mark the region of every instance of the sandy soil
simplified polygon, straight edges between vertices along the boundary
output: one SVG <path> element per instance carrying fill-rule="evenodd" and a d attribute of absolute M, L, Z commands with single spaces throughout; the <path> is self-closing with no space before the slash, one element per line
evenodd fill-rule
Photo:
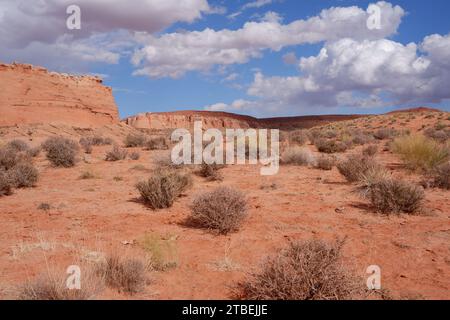
<path fill-rule="evenodd" d="M 43 154 L 34 161 L 41 175 L 36 188 L 18 190 L 11 196 L 0 198 L 0 298 L 15 298 L 17 286 L 50 269 L 64 273 L 67 266 L 100 253 L 115 251 L 142 256 L 144 252 L 138 241 L 147 233 L 174 240 L 176 267 L 169 270 L 148 272 L 149 282 L 143 292 L 130 298 L 138 299 L 233 299 L 233 287 L 251 271 L 258 269 L 266 256 L 276 252 L 291 240 L 347 238 L 343 253 L 346 264 L 364 278 L 368 265 L 380 265 L 382 273 L 382 285 L 394 299 L 450 299 L 450 192 L 437 189 L 427 189 L 424 213 L 416 216 L 384 216 L 375 213 L 355 191 L 355 185 L 347 183 L 335 167 L 331 172 L 304 167 L 282 166 L 278 175 L 265 177 L 259 175 L 259 166 L 229 166 L 222 170 L 224 182 L 209 182 L 194 175 L 194 186 L 169 209 L 153 211 L 138 201 L 139 194 L 134 187 L 136 182 L 151 175 L 154 160 L 161 151 L 142 151 L 139 161 L 126 160 L 112 163 L 104 161 L 104 154 L 111 147 L 95 147 L 88 163 L 81 160 L 75 168 L 57 169 L 51 167 Z M 249 202 L 249 215 L 240 231 L 226 236 L 218 236 L 208 231 L 187 226 L 185 222 L 189 214 L 189 205 L 195 196 L 220 185 L 231 186 L 244 192 Z M 384 150 L 377 155 L 377 159 L 400 176 L 417 181 L 420 177 L 407 171 L 397 157 Z M 418 115 L 405 126 L 415 131 L 436 121 Z M 96 298 L 128 299 L 131 297 L 109 290 L 104 290 Z M 368 122 L 373 128 L 384 126 L 387 120 L 382 116 Z M 79 178 L 83 171 L 92 171 L 96 177 L 87 181 Z M 40 203 L 49 203 L 52 208 L 48 211 L 38 210 Z M 362 127 L 367 124 L 363 118 L 350 122 Z M 400 118 L 395 126 L 403 127 Z M 361 152 L 359 147 L 349 152 Z"/>

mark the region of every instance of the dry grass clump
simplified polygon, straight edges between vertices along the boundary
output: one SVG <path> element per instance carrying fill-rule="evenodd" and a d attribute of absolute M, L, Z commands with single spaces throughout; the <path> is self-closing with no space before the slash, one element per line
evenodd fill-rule
<path fill-rule="evenodd" d="M 35 158 L 39 156 L 41 152 L 42 149 L 41 146 L 39 146 L 31 148 L 26 151 L 26 155 L 31 158 Z"/>
<path fill-rule="evenodd" d="M 7 143 L 6 147 L 11 149 L 17 152 L 24 152 L 28 150 L 29 148 L 28 144 L 25 142 L 19 139 L 15 139 Z"/>
<path fill-rule="evenodd" d="M 89 300 L 95 298 L 95 295 L 99 293 L 103 288 L 101 280 L 96 277 L 91 270 L 85 272 L 86 268 L 82 268 L 81 288 L 72 290 L 68 289 L 66 283 L 68 275 L 64 272 L 58 274 L 51 272 L 39 276 L 35 279 L 26 283 L 20 288 L 18 298 L 21 300 L 53 300 L 57 301 L 68 300 Z"/>
<path fill-rule="evenodd" d="M 12 189 L 13 187 L 9 178 L 6 172 L 2 170 L 0 170 L 0 197 L 3 196 L 7 196 L 12 194 Z"/>
<path fill-rule="evenodd" d="M 105 160 L 114 162 L 115 161 L 125 160 L 128 154 L 129 153 L 125 150 L 116 145 L 115 145 L 112 150 L 108 151 L 106 154 Z"/>
<path fill-rule="evenodd" d="M 130 157 L 131 160 L 135 160 L 135 161 L 140 159 L 140 153 L 138 152 L 132 152 L 129 157 Z"/>
<path fill-rule="evenodd" d="M 7 175 L 11 184 L 15 188 L 27 188 L 35 186 L 36 182 L 37 182 L 39 177 L 39 173 L 37 169 L 30 163 L 22 162 L 13 167 L 12 169 L 8 170 Z"/>
<path fill-rule="evenodd" d="M 384 140 L 389 139 L 395 136 L 396 135 L 396 131 L 394 129 L 388 128 L 383 128 L 378 130 L 372 135 L 378 140 Z"/>
<path fill-rule="evenodd" d="M 339 153 L 344 152 L 348 149 L 348 145 L 340 141 L 333 140 L 327 139 L 317 139 L 314 144 L 317 148 L 319 152 L 331 154 L 334 153 Z"/>
<path fill-rule="evenodd" d="M 436 167 L 430 174 L 432 181 L 431 185 L 434 187 L 442 188 L 443 189 L 450 190 L 450 162 L 448 162 L 443 164 Z"/>
<path fill-rule="evenodd" d="M 175 200 L 188 188 L 192 185 L 192 177 L 188 174 L 182 174 L 173 170 L 159 170 L 146 181 L 142 181 L 136 184 L 136 187 L 140 193 L 143 200 L 148 206 L 155 210 L 158 209 L 168 208 L 172 206 Z"/>
<path fill-rule="evenodd" d="M 125 137 L 124 142 L 125 147 L 129 148 L 132 147 L 142 147 L 145 145 L 146 141 L 146 136 L 142 134 L 138 134 L 134 133 L 136 134 L 129 134 Z"/>
<path fill-rule="evenodd" d="M 297 130 L 290 133 L 290 137 L 289 137 L 291 142 L 296 144 L 300 146 L 302 146 L 306 144 L 308 140 L 308 136 L 306 132 L 303 130 Z"/>
<path fill-rule="evenodd" d="M 336 165 L 340 173 L 345 177 L 348 182 L 355 182 L 360 181 L 369 170 L 376 168 L 380 166 L 373 160 L 373 158 L 355 154 L 348 156 L 345 160 L 341 161 Z"/>
<path fill-rule="evenodd" d="M 97 274 L 104 279 L 106 286 L 116 289 L 120 292 L 131 295 L 138 293 L 145 287 L 146 281 L 146 265 L 142 260 L 134 258 L 124 258 L 115 253 L 107 256 L 104 262 L 99 264 L 97 271 Z"/>
<path fill-rule="evenodd" d="M 430 128 L 426 130 L 425 130 L 424 134 L 428 137 L 442 143 L 446 142 L 449 138 L 450 140 L 450 130 L 446 129 L 445 131 L 444 129 L 438 130 L 434 128 Z"/>
<path fill-rule="evenodd" d="M 328 171 L 333 169 L 334 166 L 336 162 L 336 159 L 332 156 L 322 155 L 317 158 L 317 160 L 315 166 L 317 169 L 326 170 Z"/>
<path fill-rule="evenodd" d="M 376 145 L 370 145 L 363 149 L 362 153 L 364 156 L 368 156 L 371 157 L 375 155 L 378 151 L 378 146 Z"/>
<path fill-rule="evenodd" d="M 167 150 L 169 147 L 168 143 L 166 138 L 162 137 L 150 137 L 145 143 L 145 148 L 148 150 Z"/>
<path fill-rule="evenodd" d="M 373 139 L 373 137 L 366 134 L 362 132 L 357 132 L 353 135 L 352 136 L 352 143 L 355 145 L 364 145 L 371 142 Z"/>
<path fill-rule="evenodd" d="M 379 212 L 384 214 L 399 213 L 407 213 L 409 214 L 416 213 L 421 209 L 425 194 L 423 188 L 414 185 L 408 182 L 391 178 L 379 180 L 368 188 L 367 195 L 375 209 Z"/>
<path fill-rule="evenodd" d="M 245 282 L 239 284 L 240 298 L 251 300 L 344 300 L 358 297 L 363 292 L 357 282 L 357 278 L 350 273 L 343 265 L 341 261 L 341 253 L 343 241 L 331 244 L 318 240 L 311 240 L 307 241 L 290 243 L 288 247 L 275 256 L 267 259 L 264 263 L 261 272 L 252 274 Z"/>
<path fill-rule="evenodd" d="M 78 144 L 74 141 L 66 138 L 60 137 L 50 137 L 42 144 L 42 148 L 47 152 L 46 156 L 53 166 L 58 167 L 73 167 L 76 163 L 76 158 L 79 148 Z"/>
<path fill-rule="evenodd" d="M 244 195 L 240 192 L 228 187 L 220 187 L 210 192 L 206 193 L 199 196 L 194 200 L 191 206 L 191 215 L 190 219 L 193 224 L 200 227 L 209 229 L 216 230 L 221 234 L 226 234 L 233 231 L 237 231 L 242 223 L 247 214 L 247 203 Z"/>
<path fill-rule="evenodd" d="M 406 136 L 398 138 L 393 142 L 393 151 L 399 154 L 405 162 L 409 168 L 416 170 L 431 170 L 437 166 L 447 161 L 450 156 L 450 151 L 449 147 L 441 144 L 422 135 L 413 135 L 411 136 Z"/>
<path fill-rule="evenodd" d="M 2 147 L 4 148 L 0 148 L 0 170 L 2 169 L 6 171 L 12 168 L 18 164 L 22 162 L 30 162 L 30 158 L 26 155 L 26 153 L 15 151 L 17 150 L 7 147 Z"/>
<path fill-rule="evenodd" d="M 176 236 L 168 234 L 164 236 L 156 235 L 158 234 L 146 234 L 143 239 L 139 241 L 140 246 L 150 255 L 150 264 L 152 269 L 156 271 L 166 271 L 173 268 L 177 267 L 178 263 L 177 251 L 176 242 Z"/>
<path fill-rule="evenodd" d="M 223 177 L 219 170 L 223 168 L 225 166 L 223 165 L 213 164 L 209 164 L 203 163 L 200 168 L 198 172 L 198 175 L 205 178 L 210 181 L 222 181 Z"/>
<path fill-rule="evenodd" d="M 281 159 L 281 163 L 284 164 L 290 164 L 300 166 L 305 166 L 312 165 L 315 163 L 315 159 L 312 153 L 308 148 L 303 147 L 292 147 L 283 152 Z"/>

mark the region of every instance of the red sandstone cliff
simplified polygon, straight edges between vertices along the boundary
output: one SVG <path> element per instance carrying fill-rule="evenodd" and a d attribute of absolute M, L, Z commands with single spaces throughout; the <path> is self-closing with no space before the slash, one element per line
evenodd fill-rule
<path fill-rule="evenodd" d="M 118 110 L 113 97 L 111 88 L 103 86 L 101 78 L 89 76 L 73 76 L 51 72 L 43 68 L 34 66 L 14 63 L 10 65 L 6 64 L 0 64 L 0 126 L 13 126 L 19 124 L 50 123 L 64 124 L 79 127 L 96 127 L 119 122 Z"/>
<path fill-rule="evenodd" d="M 180 111 L 176 112 L 154 113 L 145 113 L 123 119 L 123 122 L 136 128 L 145 129 L 154 129 L 193 128 L 194 122 L 202 120 L 204 129 L 213 128 L 223 129 L 228 128 L 276 128 L 288 130 L 290 129 L 307 128 L 332 122 L 353 119 L 362 116 L 354 115 L 336 115 L 314 116 L 305 116 L 293 117 L 260 119 L 248 116 L 241 115 L 223 112 L 197 111 Z"/>

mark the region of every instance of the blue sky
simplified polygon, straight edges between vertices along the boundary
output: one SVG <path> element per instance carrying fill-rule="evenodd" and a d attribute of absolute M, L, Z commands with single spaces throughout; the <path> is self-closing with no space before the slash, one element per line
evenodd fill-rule
<path fill-rule="evenodd" d="M 237 34 L 230 35 L 233 53 L 237 55 L 236 61 L 229 62 L 227 53 L 203 65 L 210 57 L 205 51 L 220 51 L 221 41 L 213 40 L 210 48 L 203 42 L 201 51 L 190 50 L 198 44 L 186 39 L 196 31 L 203 32 L 207 27 L 217 32 L 214 37 L 219 38 L 224 30 L 235 31 L 244 28 L 245 23 L 254 22 L 255 28 L 260 26 L 283 28 L 293 22 L 320 16 L 323 9 L 358 7 L 363 14 L 373 1 L 289 0 L 209 1 L 205 10 L 205 0 L 188 0 L 195 18 L 182 16 L 184 11 L 158 26 L 145 24 L 130 27 L 119 20 L 112 10 L 98 21 L 88 21 L 82 34 L 65 30 L 48 39 L 33 32 L 21 39 L 0 33 L 0 41 L 4 37 L 14 45 L 0 55 L 0 59 L 9 62 L 15 60 L 43 65 L 51 69 L 80 73 L 103 74 L 105 84 L 112 87 L 122 117 L 139 113 L 196 109 L 220 110 L 262 117 L 313 114 L 342 113 L 376 113 L 403 107 L 430 105 L 450 111 L 449 104 L 450 93 L 445 93 L 445 87 L 450 88 L 450 18 L 450 2 L 446 0 L 425 1 L 421 0 L 389 1 L 385 15 L 395 12 L 398 16 L 385 23 L 392 29 L 375 36 L 361 31 L 349 22 L 349 26 L 330 27 L 330 30 L 343 29 L 331 37 L 325 35 L 313 41 L 302 41 L 292 44 L 290 40 L 300 36 L 303 30 L 297 28 L 280 41 L 274 39 L 274 43 L 283 43 L 280 47 L 264 38 L 264 33 L 256 35 L 268 46 L 242 44 L 246 38 Z M 65 59 L 51 58 L 48 52 L 68 47 L 75 50 L 87 50 L 94 58 L 86 54 L 67 54 Z M 136 64 L 133 58 L 136 52 L 146 48 L 156 50 L 157 63 L 148 56 Z M 166 34 L 174 34 L 182 48 L 172 48 L 176 55 L 169 53 L 166 61 L 163 51 L 172 49 L 164 41 Z M 0 27 L 2 23 L 1 12 L 19 14 L 12 1 L 0 0 Z M 358 58 L 353 66 L 351 60 L 343 62 L 341 52 L 351 53 L 354 49 Z M 97 10 L 79 1 L 82 15 L 89 16 L 89 10 Z M 154 40 L 134 40 L 137 32 L 143 32 Z M 199 53 L 197 66 L 191 68 L 188 62 Z M 176 76 L 166 70 L 173 70 L 179 68 L 187 68 Z M 35 19 L 50 21 L 44 13 Z M 66 34 L 73 36 L 73 43 L 67 43 Z M 325 50 L 327 59 L 319 58 L 320 52 Z M 136 71 L 147 68 L 142 75 L 136 75 Z M 316 32 L 312 26 L 306 37 Z M 96 48 L 105 48 L 105 52 L 94 52 Z M 423 63 L 426 67 L 417 70 L 418 63 Z M 23 42 L 17 50 L 13 48 L 19 41 Z M 55 24 L 65 17 L 54 17 Z M 301 60 L 309 57 L 316 57 L 314 61 Z M 413 42 L 418 48 L 405 47 Z M 366 74 L 372 74 L 372 78 L 363 80 Z M 324 20 L 323 24 L 333 24 L 331 20 Z M 354 40 L 348 43 L 343 40 L 348 37 Z M 108 40 L 115 44 L 108 49 Z M 405 12 L 394 10 L 397 5 Z M 117 37 L 125 40 L 118 44 Z M 370 66 L 379 63 L 376 69 Z M 337 68 L 339 73 L 331 75 Z M 104 37 L 100 42 L 97 35 Z M 431 35 L 438 36 L 424 40 Z M 122 9 L 124 16 L 129 13 Z M 368 70 L 360 70 L 366 65 Z"/>

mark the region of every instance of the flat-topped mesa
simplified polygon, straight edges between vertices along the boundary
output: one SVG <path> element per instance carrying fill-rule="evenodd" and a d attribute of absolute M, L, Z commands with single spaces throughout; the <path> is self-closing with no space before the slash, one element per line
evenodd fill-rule
<path fill-rule="evenodd" d="M 69 125 L 82 128 L 97 127 L 109 124 L 119 123 L 118 110 L 112 94 L 112 89 L 103 85 L 101 78 L 94 76 L 81 76 L 50 72 L 47 69 L 26 64 L 12 63 L 14 64 L 0 64 L 0 126 L 12 126 L 22 124 L 51 123 Z"/>
<path fill-rule="evenodd" d="M 193 128 L 195 121 L 202 121 L 203 127 L 204 129 L 215 128 L 219 129 L 234 128 L 241 128 L 245 129 L 251 127 L 255 128 L 259 127 L 257 119 L 248 116 L 244 116 L 222 112 L 194 111 L 180 111 L 176 112 L 154 113 L 143 113 L 124 119 L 123 122 L 136 128 L 145 129 L 166 129 L 185 128 L 189 129 Z"/>

